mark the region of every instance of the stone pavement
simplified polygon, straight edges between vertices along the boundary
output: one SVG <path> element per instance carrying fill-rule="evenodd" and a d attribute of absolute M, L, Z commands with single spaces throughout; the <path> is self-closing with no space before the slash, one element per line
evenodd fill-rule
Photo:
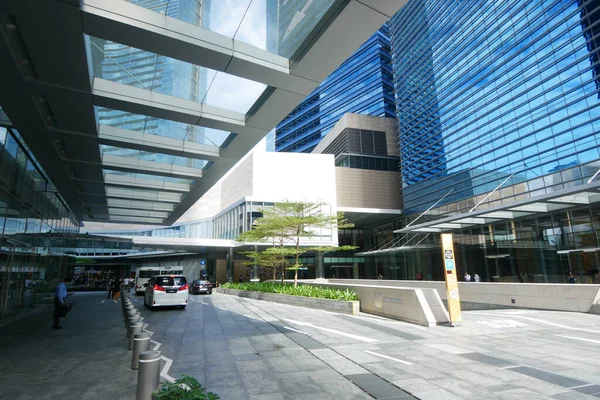
<path fill-rule="evenodd" d="M 58 399 L 62 400 L 77 399 L 135 399 L 137 372 L 130 369 L 131 355 L 127 348 L 122 312 L 120 303 L 104 302 L 106 293 L 76 293 L 67 300 L 74 306 L 67 318 L 60 320 L 64 329 L 56 330 L 51 329 L 53 307 L 41 307 L 39 311 L 34 312 L 0 327 L 0 397 L 13 400 L 28 399 Z"/>
<path fill-rule="evenodd" d="M 192 375 L 223 400 L 362 399 L 547 399 L 600 399 L 600 316 L 576 313 L 523 310 L 504 310 L 465 312 L 463 326 L 454 328 L 443 326 L 428 328 L 367 315 L 351 316 L 216 294 L 191 296 L 187 309 L 160 309 L 152 312 L 143 307 L 143 297 L 134 297 L 135 304 L 141 311 L 156 343 L 171 365 L 164 378 Z M 120 304 L 106 303 L 102 293 L 78 293 L 70 299 L 77 304 L 59 331 L 52 331 L 50 308 L 0 327 L 0 377 L 1 397 L 13 399 L 134 399 L 138 374 L 129 368 L 131 353 L 127 351 Z"/>

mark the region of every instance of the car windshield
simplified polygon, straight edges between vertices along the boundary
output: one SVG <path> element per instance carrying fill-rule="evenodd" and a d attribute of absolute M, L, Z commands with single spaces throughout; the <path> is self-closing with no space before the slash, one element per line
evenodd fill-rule
<path fill-rule="evenodd" d="M 159 286 L 182 286 L 186 284 L 187 282 L 185 277 L 156 277 L 156 279 L 155 283 Z"/>

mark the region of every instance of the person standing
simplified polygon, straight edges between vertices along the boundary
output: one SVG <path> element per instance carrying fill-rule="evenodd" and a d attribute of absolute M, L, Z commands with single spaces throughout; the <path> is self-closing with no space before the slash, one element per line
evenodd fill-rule
<path fill-rule="evenodd" d="M 576 283 L 575 279 L 575 276 L 573 272 L 571 271 L 570 270 L 568 281 L 569 284 L 574 284 Z"/>
<path fill-rule="evenodd" d="M 480 282 L 480 277 L 476 272 L 473 277 L 475 283 L 476 282 Z"/>
<path fill-rule="evenodd" d="M 464 281 L 466 282 L 470 282 L 471 280 L 471 276 L 467 271 L 464 276 Z"/>
<path fill-rule="evenodd" d="M 71 309 L 72 305 L 66 305 L 65 301 L 68 295 L 66 284 L 71 281 L 71 277 L 66 277 L 55 287 L 53 322 L 52 329 L 60 329 L 63 327 L 59 323 L 59 319 L 62 317 L 66 317 L 66 315 Z"/>

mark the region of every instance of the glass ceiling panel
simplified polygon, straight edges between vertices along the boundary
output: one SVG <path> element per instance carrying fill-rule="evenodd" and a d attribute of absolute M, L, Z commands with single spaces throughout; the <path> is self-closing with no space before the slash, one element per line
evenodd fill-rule
<path fill-rule="evenodd" d="M 101 107 L 96 107 L 96 112 L 99 124 L 165 137 L 175 139 L 218 147 L 221 147 L 231 133 L 225 131 L 193 125 L 137 114 Z"/>
<path fill-rule="evenodd" d="M 105 176 L 108 174 L 113 175 L 117 175 L 124 176 L 132 178 L 149 179 L 158 181 L 174 183 L 190 185 L 196 181 L 189 179 L 177 178 L 146 174 L 118 171 L 106 169 L 102 169 Z"/>
<path fill-rule="evenodd" d="M 241 113 L 247 113 L 266 88 L 264 84 L 220 72 L 110 41 L 89 36 L 90 44 L 93 76 L 115 82 L 183 99 L 197 102 Z"/>
<path fill-rule="evenodd" d="M 140 150 L 124 148 L 106 145 L 100 145 L 101 155 L 110 155 L 131 158 L 146 161 L 169 164 L 186 167 L 201 169 L 205 167 L 208 163 L 206 160 L 195 159 L 179 156 L 149 152 Z"/>
<path fill-rule="evenodd" d="M 182 21 L 227 36 L 289 59 L 299 48 L 302 43 L 323 17 L 335 0 L 289 0 L 285 1 L 265 0 L 154 0 L 127 0 L 129 2 Z"/>

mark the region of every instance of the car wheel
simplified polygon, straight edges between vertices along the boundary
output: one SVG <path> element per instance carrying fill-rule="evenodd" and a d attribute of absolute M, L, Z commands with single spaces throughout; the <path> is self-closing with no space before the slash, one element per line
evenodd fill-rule
<path fill-rule="evenodd" d="M 212 290 L 211 289 L 208 293 L 210 296 L 212 294 Z"/>
<path fill-rule="evenodd" d="M 185 309 L 186 307 L 186 305 L 182 305 L 181 307 L 180 305 L 180 309 Z"/>

